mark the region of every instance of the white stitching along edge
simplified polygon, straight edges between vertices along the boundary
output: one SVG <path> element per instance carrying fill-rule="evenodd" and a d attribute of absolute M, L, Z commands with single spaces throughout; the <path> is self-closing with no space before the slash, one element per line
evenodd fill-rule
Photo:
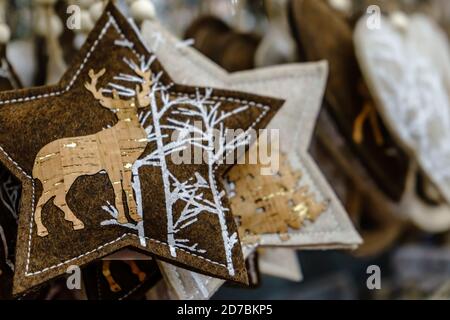
<path fill-rule="evenodd" d="M 35 190 L 33 178 L 29 175 L 20 167 L 18 163 L 14 161 L 4 149 L 0 145 L 0 150 L 15 167 L 27 178 L 31 180 L 32 184 L 32 195 L 31 204 L 33 213 L 30 218 L 30 223 L 28 245 L 27 259 L 25 269 L 25 276 L 32 276 L 60 267 L 73 261 L 96 252 L 128 236 L 133 236 L 138 238 L 138 235 L 130 233 L 126 233 L 114 240 L 78 256 L 59 263 L 35 272 L 29 272 L 28 273 L 31 253 L 31 237 L 33 229 L 34 207 L 34 200 Z M 59 91 L 22 98 L 0 101 L 0 105 L 19 102 L 28 101 L 56 96 L 63 94 L 69 91 L 75 82 L 92 53 L 111 25 L 112 24 L 123 39 L 128 41 L 110 12 L 107 12 L 109 19 L 101 31 L 98 38 L 96 39 L 69 83 L 64 89 Z M 211 99 L 218 100 L 227 100 L 231 102 L 244 102 L 259 108 L 264 108 L 262 114 L 248 127 L 247 132 L 251 130 L 267 113 L 271 107 L 256 102 L 224 97 L 212 96 Z M 176 248 L 188 254 L 216 265 L 226 268 L 226 265 L 195 254 L 181 248 Z M 145 237 L 147 240 L 168 246 L 168 244 L 159 240 Z M 137 57 L 141 56 L 133 49 L 130 48 Z M 182 95 L 184 93 L 176 92 L 177 95 Z M 189 96 L 189 94 L 184 94 L 185 96 Z"/>

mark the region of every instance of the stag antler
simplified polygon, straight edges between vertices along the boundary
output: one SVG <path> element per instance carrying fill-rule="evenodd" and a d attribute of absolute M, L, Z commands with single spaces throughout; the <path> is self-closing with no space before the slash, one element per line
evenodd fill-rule
<path fill-rule="evenodd" d="M 106 71 L 104 67 L 97 73 L 95 73 L 93 69 L 90 70 L 88 74 L 91 79 L 91 83 L 87 82 L 85 84 L 85 88 L 93 94 L 94 98 L 98 100 L 103 107 L 110 109 L 114 109 L 114 99 L 116 99 L 117 95 L 116 96 L 112 98 L 104 96 L 102 92 L 102 89 L 97 89 L 98 79 L 104 75 Z"/>
<path fill-rule="evenodd" d="M 137 84 L 136 88 L 137 98 L 138 104 L 140 108 L 146 107 L 150 105 L 150 97 L 151 87 L 153 83 L 154 82 L 150 79 L 151 75 L 151 70 L 144 71 L 139 69 L 140 68 L 136 68 L 135 73 L 143 79 L 142 87 L 142 91 Z"/>
<path fill-rule="evenodd" d="M 102 89 L 97 89 L 98 79 L 106 73 L 104 68 L 97 73 L 96 74 L 92 68 L 89 72 L 89 77 L 91 78 L 91 82 L 85 82 L 85 88 L 90 91 L 93 95 L 100 103 L 104 107 L 113 111 L 116 111 L 120 109 L 125 108 L 130 105 L 133 101 L 126 100 L 122 100 L 116 90 L 113 90 L 113 94 L 112 98 L 103 95 Z"/>

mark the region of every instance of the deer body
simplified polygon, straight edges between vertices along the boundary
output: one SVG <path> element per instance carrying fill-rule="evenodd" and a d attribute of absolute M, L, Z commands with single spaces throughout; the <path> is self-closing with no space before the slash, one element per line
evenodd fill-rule
<path fill-rule="evenodd" d="M 41 180 L 43 188 L 42 194 L 37 203 L 34 217 L 38 235 L 43 237 L 47 235 L 48 231 L 42 222 L 41 215 L 43 206 L 52 198 L 55 205 L 64 212 L 64 219 L 72 223 L 74 230 L 84 229 L 84 223 L 76 217 L 66 202 L 66 196 L 76 179 L 81 176 L 92 175 L 105 171 L 108 176 L 113 188 L 115 196 L 115 206 L 118 212 L 118 223 L 128 223 L 125 213 L 122 195 L 124 191 L 130 217 L 135 221 L 142 220 L 138 214 L 132 187 L 132 165 L 143 153 L 147 145 L 147 135 L 138 118 L 135 100 L 121 100 L 115 92 L 112 98 L 106 98 L 95 88 L 97 79 L 104 73 L 104 69 L 97 74 L 90 71 L 92 82 L 86 86 L 100 102 L 103 106 L 115 111 L 119 121 L 114 126 L 91 135 L 58 139 L 44 146 L 36 156 L 32 174 L 33 178 Z M 147 91 L 143 90 L 138 97 L 139 106 L 145 105 L 146 101 L 144 97 Z"/>

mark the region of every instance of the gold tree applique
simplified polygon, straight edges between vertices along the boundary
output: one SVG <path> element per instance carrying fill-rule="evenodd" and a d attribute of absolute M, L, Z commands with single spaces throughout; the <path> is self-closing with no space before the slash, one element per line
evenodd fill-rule
<path fill-rule="evenodd" d="M 272 175 L 261 175 L 261 165 L 239 165 L 234 167 L 229 174 L 228 178 L 232 186 L 233 195 L 230 199 L 232 209 L 239 218 L 239 232 L 242 237 L 249 235 L 258 235 L 270 233 L 286 234 L 290 228 L 299 230 L 306 220 L 313 221 L 327 208 L 325 203 L 316 202 L 314 195 L 309 192 L 308 187 L 299 185 L 301 178 L 301 173 L 292 169 L 283 153 L 280 153 L 280 169 Z"/>

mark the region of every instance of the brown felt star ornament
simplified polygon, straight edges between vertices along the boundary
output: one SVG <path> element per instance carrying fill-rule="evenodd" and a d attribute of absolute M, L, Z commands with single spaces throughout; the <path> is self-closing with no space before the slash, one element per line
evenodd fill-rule
<path fill-rule="evenodd" d="M 69 266 L 85 264 L 128 246 L 156 255 L 162 259 L 203 273 L 238 282 L 248 282 L 237 232 L 222 185 L 217 182 L 232 164 L 221 164 L 239 147 L 245 148 L 251 142 L 252 130 L 264 127 L 282 104 L 282 100 L 238 92 L 175 84 L 154 55 L 143 45 L 137 32 L 110 2 L 69 69 L 57 85 L 0 94 L 0 160 L 22 183 L 22 189 L 14 284 L 14 292 L 18 294 L 65 273 Z M 201 159 L 179 159 L 176 155 L 189 149 L 201 153 Z M 231 131 L 239 132 L 228 138 Z"/>

